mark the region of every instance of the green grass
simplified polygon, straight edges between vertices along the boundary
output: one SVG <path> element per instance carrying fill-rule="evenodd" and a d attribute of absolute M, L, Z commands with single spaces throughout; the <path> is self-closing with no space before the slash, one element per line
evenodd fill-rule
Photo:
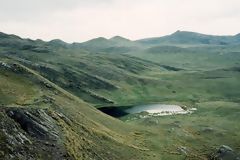
<path fill-rule="evenodd" d="M 6 69 L 0 68 L 0 95 L 1 99 L 0 100 L 0 104 L 5 104 L 9 105 L 14 104 L 18 104 L 22 105 L 30 103 L 34 98 L 35 97 L 39 94 L 37 90 L 38 89 L 36 85 L 28 80 L 28 79 L 21 76 L 18 75 L 20 74 L 14 74 L 5 70 Z"/>
<path fill-rule="evenodd" d="M 225 49 L 213 48 L 207 48 L 202 47 L 204 48 L 199 48 L 187 49 L 183 52 L 175 51 L 163 52 L 162 50 L 156 51 L 155 52 L 157 53 L 152 53 L 147 51 L 133 52 L 129 53 L 129 54 L 137 57 L 166 65 L 182 68 L 188 70 L 210 70 L 224 68 L 236 66 L 239 66 L 240 64 L 239 62 L 240 58 L 239 48 L 229 47 Z"/>
<path fill-rule="evenodd" d="M 150 141 L 152 146 L 153 152 L 158 153 L 157 157 L 164 159 L 184 159 L 185 156 L 181 154 L 178 154 L 178 148 L 182 146 L 186 147 L 189 151 L 188 156 L 189 159 L 207 159 L 207 156 L 216 148 L 223 144 L 230 146 L 235 150 L 239 150 L 240 139 L 238 138 L 240 135 L 240 126 L 235 122 L 239 121 L 240 107 L 239 103 L 219 101 L 210 101 L 212 102 L 197 103 L 195 107 L 199 108 L 196 112 L 190 115 L 178 115 L 174 116 L 154 117 L 143 119 L 131 120 L 127 122 L 133 125 L 139 125 L 144 127 L 150 135 L 146 136 L 148 141 Z"/>
<path fill-rule="evenodd" d="M 238 89 L 240 86 L 239 80 L 240 76 L 239 72 L 234 71 L 214 70 L 215 71 L 201 72 L 186 72 L 168 73 L 160 74 L 155 77 L 152 77 L 152 79 L 145 79 L 146 83 L 125 84 L 119 85 L 120 89 L 113 91 L 109 93 L 108 91 L 99 92 L 116 102 L 119 105 L 124 105 L 137 103 L 137 104 L 141 103 L 164 102 L 174 102 L 185 103 L 191 105 L 195 104 L 196 102 L 200 102 L 216 100 L 222 100 L 239 102 L 239 97 L 240 93 Z"/>
<path fill-rule="evenodd" d="M 111 52 L 109 53 L 93 53 L 83 48 L 65 44 L 65 47 L 57 46 L 42 42 L 24 40 L 11 36 L 11 39 L 4 39 L 5 46 L 0 46 L 0 60 L 10 64 L 16 63 L 19 71 L 0 66 L 0 103 L 3 107 L 0 114 L 1 121 L 9 121 L 9 117 L 5 113 L 5 107 L 23 107 L 32 110 L 43 108 L 47 110 L 61 130 L 61 140 L 68 154 L 75 159 L 150 159 L 184 159 L 186 156 L 178 151 L 180 146 L 188 148 L 188 159 L 205 159 L 217 147 L 223 144 L 230 146 L 239 152 L 240 146 L 240 128 L 238 123 L 240 115 L 240 78 L 239 65 L 240 55 L 238 46 L 196 45 L 178 45 L 174 47 L 158 47 L 144 46 L 136 51 L 132 51 L 125 54 L 114 54 L 116 48 L 100 46 L 104 49 L 100 52 Z M 144 119 L 133 119 L 132 115 L 122 118 L 121 121 L 99 112 L 95 107 L 108 106 L 125 106 L 150 103 L 161 103 L 185 105 L 189 107 L 197 107 L 197 111 L 190 115 L 182 115 L 159 117 L 151 117 Z M 0 130 L 0 141 L 7 139 L 2 130 Z M 5 147 L 5 143 L 0 143 L 0 148 Z M 21 128 L 17 128 L 17 132 L 22 132 Z M 35 153 L 42 154 L 36 148 Z M 18 125 L 13 122 L 11 125 Z M 11 131 L 10 127 L 6 128 Z"/>
<path fill-rule="evenodd" d="M 8 142 L 9 138 L 5 131 L 12 133 L 14 132 L 13 136 L 18 136 L 17 134 L 21 133 L 25 135 L 31 140 L 31 144 L 27 144 L 23 143 L 17 147 L 13 146 L 15 153 L 22 149 L 27 148 L 33 152 L 35 157 L 41 158 L 45 157 L 45 152 L 44 154 L 37 148 L 33 146 L 39 140 L 24 133 L 17 123 L 12 120 L 5 114 L 5 109 L 11 107 L 16 107 L 29 109 L 29 113 L 32 110 L 43 108 L 52 114 L 49 115 L 57 122 L 55 122 L 61 129 L 61 142 L 64 146 L 68 155 L 75 159 L 86 159 L 112 157 L 112 159 L 125 159 L 131 157 L 134 159 L 144 158 L 147 154 L 141 151 L 145 149 L 137 143 L 139 140 L 135 140 L 131 134 L 136 129 L 133 127 L 129 127 L 122 122 L 106 115 L 100 112 L 74 95 L 63 89 L 40 75 L 35 71 L 13 61 L 9 60 L 8 64 L 13 63 L 17 64 L 18 68 L 24 72 L 20 74 L 14 71 L 14 67 L 8 70 L 3 69 L 2 73 L 9 76 L 1 77 L 1 86 L 4 92 L 2 94 L 6 97 L 14 97 L 11 99 L 6 99 L 8 98 L 1 99 L 2 105 L 0 109 L 1 113 L 0 116 L 1 122 L 7 121 L 8 122 L 13 121 L 9 127 L 1 124 L 0 137 L 1 141 L 0 146 L 1 156 L 11 154 L 11 149 L 5 147 Z M 41 103 L 35 104 L 35 99 L 40 100 L 44 97 L 51 98 L 52 101 L 44 101 Z M 37 144 L 40 148 L 45 148 L 48 152 L 51 151 L 42 144 L 46 143 L 52 143 L 47 141 L 46 142 Z M 14 95 L 8 91 L 13 88 L 16 95 Z M 57 147 L 62 147 L 59 143 Z M 24 101 L 22 100 L 22 96 L 24 97 Z M 60 116 L 61 114 L 67 117 Z M 45 84 L 49 84 L 46 87 Z M 67 122 L 66 119 L 70 119 Z M 105 152 L 107 150 L 110 152 Z"/>

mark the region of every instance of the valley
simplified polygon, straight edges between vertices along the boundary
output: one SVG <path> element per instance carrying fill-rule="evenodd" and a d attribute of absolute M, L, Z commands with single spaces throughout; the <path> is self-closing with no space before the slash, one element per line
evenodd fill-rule
<path fill-rule="evenodd" d="M 220 159 L 228 160 L 237 159 L 240 153 L 240 97 L 240 39 L 239 34 L 234 36 L 215 36 L 183 31 L 177 31 L 171 35 L 134 41 L 118 36 L 109 39 L 103 38 L 98 38 L 82 43 L 67 43 L 61 40 L 53 40 L 48 42 L 39 40 L 24 39 L 15 35 L 0 33 L 0 159 L 108 159 L 157 160 L 161 159 L 166 160 L 170 159 L 174 160 L 185 159 L 195 160 Z M 147 112 L 135 112 L 130 114 L 125 110 L 131 110 L 135 106 L 150 105 L 153 104 L 161 104 L 179 106 L 184 110 L 197 109 L 190 113 L 153 116 L 149 116 Z M 227 150 L 226 154 L 217 154 L 220 146 Z M 104 114 L 108 112 L 111 116 Z"/>

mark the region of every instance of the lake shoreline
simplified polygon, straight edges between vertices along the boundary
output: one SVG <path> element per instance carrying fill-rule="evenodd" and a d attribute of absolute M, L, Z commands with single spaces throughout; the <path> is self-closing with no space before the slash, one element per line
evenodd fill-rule
<path fill-rule="evenodd" d="M 190 114 L 197 110 L 196 108 L 190 108 L 186 106 L 182 106 L 173 104 L 159 104 L 154 103 L 156 104 L 135 105 L 131 106 L 132 105 L 117 107 L 118 106 L 105 107 L 97 108 L 104 113 L 116 118 L 120 118 L 128 115 L 132 115 L 136 114 L 145 115 L 141 118 L 143 118 L 151 116 L 165 116 L 183 114 Z"/>

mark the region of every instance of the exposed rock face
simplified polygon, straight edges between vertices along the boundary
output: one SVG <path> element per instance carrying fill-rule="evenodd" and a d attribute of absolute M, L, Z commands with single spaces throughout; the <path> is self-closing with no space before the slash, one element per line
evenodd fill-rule
<path fill-rule="evenodd" d="M 68 155 L 63 144 L 63 139 L 61 135 L 61 131 L 55 120 L 51 117 L 49 111 L 42 109 L 36 109 L 10 108 L 4 108 L 0 108 L 0 159 L 21 159 L 25 160 L 30 159 L 71 159 Z"/>
<path fill-rule="evenodd" d="M 7 115 L 20 125 L 23 130 L 27 132 L 30 136 L 35 137 L 39 139 L 51 139 L 53 140 L 57 138 L 58 136 L 58 134 L 55 128 L 54 127 L 51 117 L 44 112 L 46 111 L 39 109 L 41 110 L 36 110 L 31 113 L 30 112 L 18 109 L 12 109 L 7 111 Z"/>
<path fill-rule="evenodd" d="M 233 149 L 228 146 L 224 145 L 220 146 L 216 151 L 216 152 L 211 155 L 210 160 L 240 160 L 240 154 L 237 154 L 236 151 L 235 153 Z"/>

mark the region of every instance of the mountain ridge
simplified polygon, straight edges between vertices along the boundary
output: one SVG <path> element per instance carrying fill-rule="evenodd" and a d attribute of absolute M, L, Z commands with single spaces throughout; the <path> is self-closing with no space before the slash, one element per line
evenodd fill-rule
<path fill-rule="evenodd" d="M 138 40 L 135 42 L 138 42 L 144 45 L 155 45 L 170 44 L 168 45 L 175 44 L 188 44 L 192 45 L 197 44 L 210 45 L 208 44 L 215 45 L 224 45 L 239 44 L 240 42 L 240 41 L 238 38 L 238 34 L 230 36 L 224 35 L 209 35 L 195 32 L 183 31 L 177 31 L 172 34 L 161 37 L 156 37 Z"/>
<path fill-rule="evenodd" d="M 135 40 L 131 40 L 127 38 L 118 35 L 110 38 L 100 37 L 91 39 L 86 41 L 80 42 L 74 42 L 70 43 L 63 41 L 65 40 L 57 39 L 53 39 L 49 41 L 44 41 L 40 39 L 38 39 L 44 42 L 48 43 L 56 41 L 57 40 L 62 42 L 60 43 L 72 44 L 76 44 L 93 43 L 105 41 L 105 42 L 114 41 L 125 41 L 134 42 L 138 42 L 142 43 L 147 41 L 159 39 L 173 37 L 177 36 L 190 35 L 204 37 L 210 37 L 227 38 L 235 38 L 240 37 L 240 33 L 238 33 L 234 35 L 216 35 L 200 33 L 196 32 L 188 31 L 181 31 L 179 30 L 171 34 L 162 36 L 150 37 Z M 36 41 L 29 38 L 22 38 L 16 35 L 12 34 L 7 34 L 3 32 L 0 32 L 0 38 L 3 37 L 7 38 L 8 37 L 14 37 L 20 39 L 29 40 Z"/>
<path fill-rule="evenodd" d="M 141 159 L 148 160 L 171 159 L 175 160 L 187 158 L 200 159 L 208 159 L 213 152 L 213 148 L 223 145 L 227 145 L 237 151 L 239 150 L 239 140 L 235 137 L 240 137 L 239 118 L 240 72 L 239 67 L 240 63 L 240 45 L 234 45 L 198 45 L 187 47 L 183 45 L 175 45 L 176 37 L 192 36 L 192 33 L 178 32 L 173 35 L 174 44 L 168 45 L 161 43 L 143 45 L 118 36 L 109 39 L 103 38 L 97 38 L 84 45 L 80 43 L 69 44 L 58 39 L 47 42 L 40 40 L 23 39 L 17 36 L 0 34 L 0 159 L 60 159 L 73 160 L 104 159 L 115 160 L 126 159 L 137 160 Z M 119 120 L 102 113 L 97 109 L 104 107 L 123 109 L 140 105 L 153 103 L 168 104 L 175 104 L 180 106 L 184 109 L 190 109 L 194 107 L 193 114 L 164 116 L 152 116 L 145 112 L 127 115 Z M 194 36 L 202 38 L 202 35 L 193 33 Z"/>

